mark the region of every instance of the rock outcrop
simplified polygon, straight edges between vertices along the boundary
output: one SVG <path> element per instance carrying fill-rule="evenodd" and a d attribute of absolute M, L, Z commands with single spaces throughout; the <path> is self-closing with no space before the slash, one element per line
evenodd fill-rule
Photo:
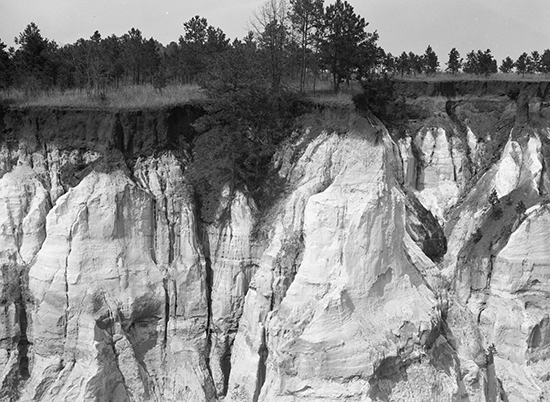
<path fill-rule="evenodd" d="M 283 190 L 263 211 L 244 187 L 222 189 L 213 222 L 203 222 L 186 169 L 194 155 L 192 120 L 203 112 L 190 106 L 158 111 L 137 111 L 14 109 L 2 110 L 0 149 L 0 306 L 0 399 L 8 401 L 311 401 L 544 400 L 550 398 L 549 250 L 550 219 L 549 196 L 550 117 L 543 101 L 549 86 L 496 86 L 488 82 L 483 88 L 468 85 L 411 86 L 404 89 L 416 97 L 407 101 L 423 109 L 425 117 L 398 133 L 389 132 L 372 114 L 345 111 L 350 124 L 339 132 L 318 127 L 299 131 L 277 151 L 273 169 Z"/>

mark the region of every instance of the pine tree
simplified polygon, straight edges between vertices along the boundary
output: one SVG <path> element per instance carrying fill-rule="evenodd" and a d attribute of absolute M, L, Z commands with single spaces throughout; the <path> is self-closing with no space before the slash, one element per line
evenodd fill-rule
<path fill-rule="evenodd" d="M 528 65 L 530 62 L 530 56 L 525 52 L 518 57 L 518 58 L 515 63 L 516 72 L 523 75 L 521 76 L 524 77 L 527 70 Z"/>
<path fill-rule="evenodd" d="M 20 83 L 25 85 L 29 90 L 35 90 L 41 87 L 46 86 L 47 82 L 44 69 L 47 61 L 48 47 L 48 40 L 43 38 L 37 25 L 32 21 L 19 36 L 15 39 L 15 43 L 20 46 L 16 52 L 14 62 L 18 77 Z"/>
<path fill-rule="evenodd" d="M 449 59 L 447 63 L 446 62 L 447 66 L 446 71 L 450 72 L 450 73 L 454 74 L 458 73 L 461 67 L 462 63 L 462 59 L 460 58 L 460 54 L 456 48 L 453 48 L 449 53 Z"/>
<path fill-rule="evenodd" d="M 425 70 L 425 61 L 423 56 L 417 55 L 414 52 L 410 51 L 408 55 L 409 64 L 411 71 L 415 74 L 420 74 L 424 72 Z"/>
<path fill-rule="evenodd" d="M 340 83 L 344 80 L 349 80 L 353 71 L 357 64 L 357 55 L 359 52 L 361 43 L 368 37 L 365 29 L 368 24 L 365 19 L 356 14 L 352 6 L 346 1 L 336 0 L 335 4 L 328 6 L 325 11 L 323 26 L 324 33 L 320 49 L 322 61 L 324 65 L 331 73 L 333 77 L 333 85 L 335 92 L 339 91 Z"/>
<path fill-rule="evenodd" d="M 538 72 L 540 60 L 540 55 L 537 51 L 533 51 L 526 59 L 526 73 L 532 74 Z"/>
<path fill-rule="evenodd" d="M 484 52 L 478 49 L 477 56 L 479 67 L 479 73 L 486 77 L 494 73 L 498 73 L 497 62 L 493 57 L 489 48 Z"/>
<path fill-rule="evenodd" d="M 508 55 L 502 62 L 499 68 L 502 73 L 510 73 L 512 70 L 514 66 L 514 62 Z"/>
<path fill-rule="evenodd" d="M 396 61 L 396 66 L 402 77 L 406 74 L 410 74 L 411 70 L 410 63 L 408 55 L 405 51 L 403 51 Z"/>
<path fill-rule="evenodd" d="M 479 74 L 479 66 L 478 57 L 475 51 L 473 49 L 471 52 L 467 53 L 466 58 L 466 59 L 463 64 L 463 69 L 464 73 L 473 74 Z"/>
<path fill-rule="evenodd" d="M 423 58 L 425 69 L 426 74 L 429 75 L 435 74 L 439 66 L 439 63 L 437 55 L 433 50 L 431 46 L 428 45 L 428 46 L 423 56 Z"/>

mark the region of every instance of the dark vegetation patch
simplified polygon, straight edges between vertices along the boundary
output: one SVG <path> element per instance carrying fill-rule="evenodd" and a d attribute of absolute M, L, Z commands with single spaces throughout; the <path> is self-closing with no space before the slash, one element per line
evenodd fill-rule
<path fill-rule="evenodd" d="M 428 119 L 431 115 L 430 110 L 415 102 L 408 102 L 404 94 L 398 91 L 395 80 L 389 76 L 384 74 L 369 76 L 361 82 L 363 91 L 361 94 L 356 95 L 353 99 L 356 109 L 360 111 L 369 110 L 381 120 L 391 133 L 393 133 L 398 138 L 404 137 L 412 124 Z"/>
<path fill-rule="evenodd" d="M 195 122 L 194 126 L 199 134 L 193 144 L 193 160 L 188 169 L 189 178 L 197 193 L 202 220 L 206 222 L 214 222 L 219 203 L 219 196 L 224 186 L 228 185 L 230 196 L 237 190 L 244 191 L 252 195 L 261 210 L 269 202 L 271 191 L 263 189 L 270 186 L 265 180 L 274 178 L 269 173 L 272 158 L 277 148 L 294 130 L 296 117 L 311 110 L 312 105 L 305 97 L 295 92 L 280 88 L 276 90 L 270 87 L 261 70 L 254 68 L 255 59 L 246 57 L 246 49 L 226 53 L 217 58 L 211 72 L 202 83 L 208 95 L 208 99 L 204 105 L 206 114 Z"/>

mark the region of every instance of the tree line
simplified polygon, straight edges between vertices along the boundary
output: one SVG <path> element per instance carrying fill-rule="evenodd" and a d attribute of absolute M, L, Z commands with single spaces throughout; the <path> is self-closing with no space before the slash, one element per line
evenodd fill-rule
<path fill-rule="evenodd" d="M 104 38 L 97 30 L 93 35 L 62 46 L 42 35 L 37 25 L 31 22 L 15 40 L 17 48 L 7 46 L 0 39 L 0 88 L 19 88 L 31 91 L 47 89 L 69 89 L 76 88 L 98 93 L 109 87 L 130 84 L 151 84 L 160 89 L 167 84 L 204 83 L 212 74 L 221 58 L 241 57 L 246 50 L 247 63 L 241 58 L 242 65 L 253 64 L 267 79 L 267 85 L 275 90 L 292 82 L 303 92 L 307 87 L 314 88 L 320 77 L 331 79 L 334 90 L 338 91 L 342 83 L 365 78 L 377 73 L 401 76 L 423 74 L 431 75 L 441 70 L 438 57 L 430 45 L 421 55 L 404 51 L 398 56 L 387 53 L 378 45 L 378 32 L 366 32 L 368 24 L 347 1 L 339 0 L 325 7 L 322 0 L 267 0 L 254 15 L 251 22 L 252 28 L 244 38 L 231 41 L 221 29 L 210 25 L 205 17 L 195 16 L 183 24 L 183 33 L 178 40 L 165 45 L 152 38 L 145 38 L 139 29 L 133 28 L 121 36 L 111 35 Z M 454 75 L 461 72 L 486 76 L 499 72 L 550 74 L 550 51 L 524 53 L 514 60 L 507 56 L 498 66 L 489 49 L 468 52 L 464 60 L 454 47 L 448 55 L 445 71 Z"/>
<path fill-rule="evenodd" d="M 458 50 L 453 47 L 448 55 L 445 72 L 452 74 L 464 73 L 485 76 L 498 73 L 517 73 L 523 76 L 527 73 L 532 74 L 550 74 L 550 49 L 546 49 L 542 54 L 535 50 L 530 53 L 524 52 L 515 60 L 508 56 L 498 65 L 497 61 L 493 56 L 490 49 L 484 50 L 472 50 L 466 54 L 466 59 L 462 58 Z M 379 59 L 378 70 L 394 75 L 413 75 L 422 74 L 431 75 L 439 71 L 440 64 L 437 55 L 429 45 L 423 54 L 419 55 L 412 52 L 403 52 L 398 56 L 394 56 L 390 53 L 386 54 L 381 50 L 382 57 Z"/>
<path fill-rule="evenodd" d="M 32 22 L 15 39 L 17 50 L 0 41 L 0 87 L 5 88 L 16 87 L 30 90 L 55 88 L 62 89 L 78 88 L 95 91 L 124 84 L 152 84 L 161 87 L 167 83 L 196 83 L 209 74 L 211 66 L 216 59 L 228 52 L 244 47 L 251 51 L 247 56 L 258 60 L 257 66 L 270 78 L 270 85 L 275 89 L 291 79 L 297 80 L 302 91 L 308 79 L 316 79 L 324 72 L 331 74 L 336 90 L 342 82 L 351 80 L 354 75 L 375 67 L 379 53 L 377 33 L 368 33 L 365 29 L 368 23 L 356 13 L 348 2 L 340 0 L 324 8 L 323 0 L 291 0 L 288 6 L 284 0 L 268 0 L 253 17 L 251 30 L 244 38 L 231 41 L 221 29 L 210 25 L 205 17 L 195 16 L 183 24 L 184 33 L 177 40 L 164 45 L 153 38 L 145 38 L 140 30 L 133 28 L 124 35 L 104 37 L 97 31 L 91 36 L 63 46 L 43 36 L 38 26 Z"/>
<path fill-rule="evenodd" d="M 527 73 L 534 74 L 550 74 L 550 49 L 546 49 L 542 54 L 535 50 L 530 53 L 524 52 L 515 60 L 508 56 L 502 60 L 497 70 L 497 62 L 491 54 L 490 48 L 485 51 L 478 50 L 477 52 L 472 51 L 466 54 L 466 60 L 463 60 L 455 47 L 450 51 L 446 71 L 455 74 L 461 71 L 468 73 L 488 76 L 488 75 L 497 73 L 499 71 L 503 73 L 512 73 L 514 72 L 523 76 Z"/>

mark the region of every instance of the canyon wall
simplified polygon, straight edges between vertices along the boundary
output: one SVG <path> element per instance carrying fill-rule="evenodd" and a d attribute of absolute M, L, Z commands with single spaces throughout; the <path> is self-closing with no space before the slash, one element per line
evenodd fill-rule
<path fill-rule="evenodd" d="M 550 398 L 549 376 L 550 326 L 548 317 L 550 208 L 548 202 L 550 139 L 550 110 L 542 84 L 487 91 L 487 87 L 427 89 L 419 84 L 400 89 L 409 103 L 423 114 L 398 128 L 388 128 L 368 111 L 338 110 L 340 128 L 330 124 L 300 128 L 277 150 L 272 167 L 282 190 L 267 208 L 260 208 L 245 188 L 232 192 L 228 186 L 221 191 L 216 219 L 204 223 L 187 172 L 197 134 L 191 124 L 203 111 L 191 105 L 151 111 L 131 111 L 3 108 L 0 113 L 0 277 L 2 313 L 0 317 L 0 401 L 311 401 L 542 400 Z M 323 121 L 323 110 L 314 112 Z"/>

